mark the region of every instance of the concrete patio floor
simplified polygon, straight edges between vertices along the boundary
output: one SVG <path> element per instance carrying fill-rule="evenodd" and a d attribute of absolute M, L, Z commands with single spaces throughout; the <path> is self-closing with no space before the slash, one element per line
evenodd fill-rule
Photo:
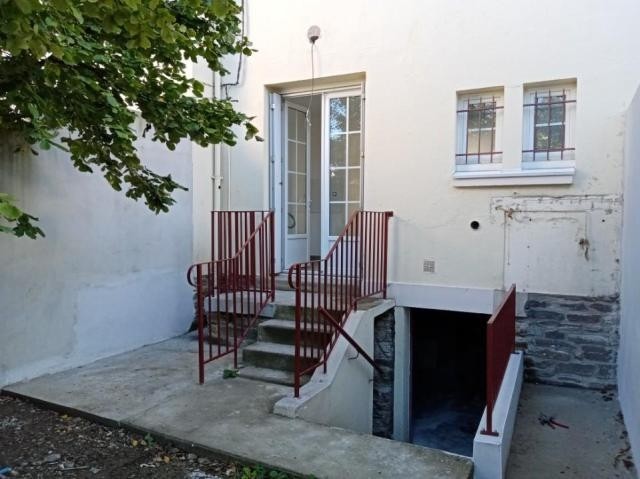
<path fill-rule="evenodd" d="M 625 461 L 631 459 L 625 428 L 621 418 L 618 401 L 613 391 L 605 392 L 581 389 L 530 384 L 523 385 L 507 471 L 507 479 L 572 478 L 578 479 L 615 478 L 633 479 L 637 478 L 635 468 L 625 466 Z M 570 429 L 558 428 L 554 429 L 540 424 L 538 418 L 541 413 L 555 417 L 557 421 L 567 425 Z"/>
<path fill-rule="evenodd" d="M 264 465 L 300 475 L 312 475 L 319 478 L 397 478 L 402 477 L 471 478 L 473 465 L 469 459 L 435 450 L 389 440 L 273 415 L 271 411 L 274 403 L 289 392 L 289 388 L 240 378 L 222 379 L 223 372 L 232 362 L 226 358 L 208 365 L 206 383 L 200 387 L 196 380 L 196 355 L 197 343 L 193 335 L 187 335 L 95 362 L 86 366 L 5 387 L 3 393 L 34 400 L 107 423 L 146 432 L 185 447 L 226 458 Z"/>

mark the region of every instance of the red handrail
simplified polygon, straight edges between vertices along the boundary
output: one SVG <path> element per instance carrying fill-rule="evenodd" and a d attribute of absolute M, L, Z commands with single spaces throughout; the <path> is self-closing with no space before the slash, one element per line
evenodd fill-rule
<path fill-rule="evenodd" d="M 516 285 L 513 284 L 503 298 L 499 306 L 487 323 L 486 340 L 486 403 L 486 427 L 481 432 L 486 435 L 498 436 L 498 432 L 493 429 L 493 413 L 505 372 L 512 354 L 515 350 L 515 325 L 516 303 Z"/>
<path fill-rule="evenodd" d="M 379 295 L 386 299 L 387 278 L 388 221 L 393 212 L 355 211 L 324 259 L 294 264 L 289 268 L 288 279 L 290 287 L 295 290 L 295 349 L 294 372 L 294 396 L 299 397 L 302 376 L 323 365 L 325 373 L 327 360 L 340 334 L 344 334 L 343 327 L 348 317 L 357 307 L 357 302 L 364 298 Z"/>
<path fill-rule="evenodd" d="M 188 269 L 187 280 L 196 290 L 196 312 L 199 346 L 198 352 L 199 382 L 204 383 L 204 368 L 205 364 L 233 352 L 234 367 L 237 367 L 237 356 L 240 345 L 266 305 L 275 299 L 274 214 L 270 211 L 212 211 L 212 249 L 213 261 L 194 264 Z"/>

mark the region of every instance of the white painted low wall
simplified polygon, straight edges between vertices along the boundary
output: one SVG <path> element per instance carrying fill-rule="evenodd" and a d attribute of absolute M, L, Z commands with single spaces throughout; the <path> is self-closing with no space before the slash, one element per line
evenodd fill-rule
<path fill-rule="evenodd" d="M 622 262 L 620 344 L 618 359 L 618 379 L 620 403 L 629 437 L 635 462 L 640 464 L 640 296 L 638 284 L 640 273 L 640 191 L 640 90 L 637 91 L 627 116 L 625 159 L 624 209 L 622 237 Z"/>
<path fill-rule="evenodd" d="M 175 191 L 176 202 L 169 213 L 157 215 L 147 209 L 142 201 L 136 202 L 113 190 L 99 174 L 81 173 L 74 169 L 67 154 L 55 149 L 35 155 L 15 153 L 11 141 L 0 141 L 0 191 L 13 194 L 21 208 L 39 217 L 47 237 L 34 240 L 0 234 L 0 386 L 41 375 L 85 364 L 96 359 L 169 338 L 187 330 L 193 317 L 192 289 L 186 283 L 185 272 L 192 260 L 192 192 Z M 137 142 L 136 146 L 144 163 L 160 174 L 171 173 L 175 180 L 190 189 L 192 180 L 191 145 L 184 141 L 172 152 L 147 139 Z M 134 126 L 140 134 L 144 125 L 138 120 Z"/>
<path fill-rule="evenodd" d="M 342 335 L 338 340 L 329 358 L 326 375 L 321 368 L 317 368 L 311 379 L 300 391 L 300 398 L 295 398 L 291 395 L 279 400 L 274 407 L 274 413 L 289 417 L 298 417 L 312 422 L 330 426 L 340 427 L 358 432 L 370 434 L 372 430 L 373 386 L 374 371 L 371 365 L 357 353 Z M 374 318 L 395 306 L 392 300 L 386 300 L 371 309 L 352 313 L 343 329 L 372 357 L 374 345 Z"/>
<path fill-rule="evenodd" d="M 500 391 L 493 412 L 493 427 L 499 433 L 498 437 L 480 434 L 486 424 L 486 408 L 483 414 L 481 421 L 475 436 L 473 449 L 474 479 L 499 479 L 504 478 L 516 419 L 518 403 L 522 386 L 524 365 L 522 352 L 512 354 L 504 376 Z"/>

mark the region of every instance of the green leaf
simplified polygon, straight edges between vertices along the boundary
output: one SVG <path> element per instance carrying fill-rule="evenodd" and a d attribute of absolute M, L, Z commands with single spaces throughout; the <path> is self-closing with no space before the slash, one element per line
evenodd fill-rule
<path fill-rule="evenodd" d="M 2 202 L 0 205 L 0 215 L 6 219 L 10 221 L 14 221 L 18 219 L 23 213 L 16 207 L 10 203 Z"/>
<path fill-rule="evenodd" d="M 15 3 L 22 13 L 26 14 L 30 14 L 33 10 L 33 8 L 37 2 L 33 0 L 14 0 Z"/>

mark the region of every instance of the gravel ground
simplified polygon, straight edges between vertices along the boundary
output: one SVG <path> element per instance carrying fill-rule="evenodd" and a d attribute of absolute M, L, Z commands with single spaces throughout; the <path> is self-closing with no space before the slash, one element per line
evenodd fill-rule
<path fill-rule="evenodd" d="M 102 426 L 82 418 L 65 415 L 5 396 L 0 396 L 0 471 L 7 466 L 13 470 L 5 474 L 6 477 L 45 479 L 62 477 L 67 479 L 84 478 L 144 478 L 201 479 L 235 478 L 243 476 L 242 466 L 195 455 L 176 448 L 159 445 L 149 436 L 144 437 L 124 430 Z"/>

